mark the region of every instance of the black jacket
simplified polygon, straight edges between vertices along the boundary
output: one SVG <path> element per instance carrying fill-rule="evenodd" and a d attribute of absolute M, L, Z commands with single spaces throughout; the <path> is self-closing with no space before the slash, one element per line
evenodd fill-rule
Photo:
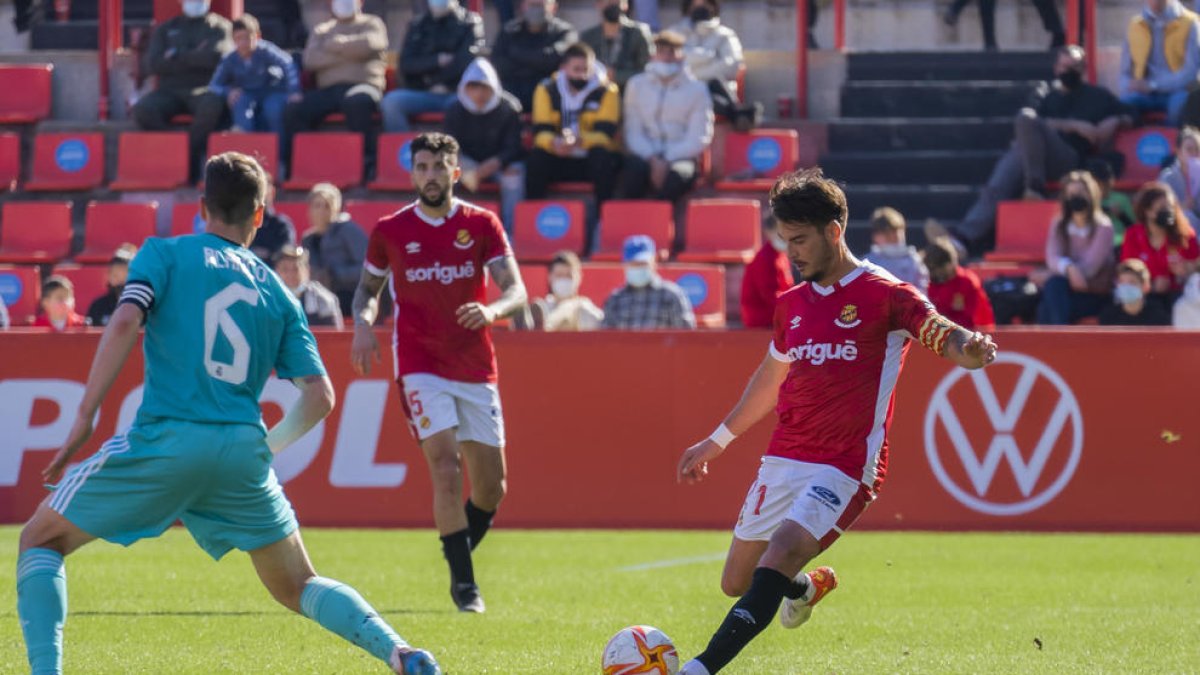
<path fill-rule="evenodd" d="M 533 93 L 539 82 L 556 71 L 567 48 L 577 40 L 577 33 L 571 24 L 556 17 L 548 17 L 543 31 L 535 33 L 528 30 L 524 18 L 513 19 L 503 27 L 493 48 L 491 60 L 499 74 L 504 89 L 514 95 L 524 109 L 531 109 Z"/>
<path fill-rule="evenodd" d="M 467 66 L 483 49 L 485 42 L 483 21 L 480 16 L 457 5 L 453 11 L 438 19 L 427 13 L 423 14 L 411 24 L 405 37 L 400 57 L 400 69 L 404 77 L 404 86 L 409 89 L 427 90 L 436 85 L 441 85 L 453 92 Z M 438 64 L 438 53 L 452 53 L 456 57 L 450 65 L 443 67 Z"/>
<path fill-rule="evenodd" d="M 469 112 L 460 101 L 455 101 L 447 110 L 445 120 L 445 132 L 457 139 L 463 155 L 477 162 L 482 162 L 497 156 L 505 167 L 520 159 L 523 154 L 521 139 L 521 106 L 517 99 L 507 92 L 501 92 L 501 101 L 495 108 L 486 113 L 476 114 Z"/>

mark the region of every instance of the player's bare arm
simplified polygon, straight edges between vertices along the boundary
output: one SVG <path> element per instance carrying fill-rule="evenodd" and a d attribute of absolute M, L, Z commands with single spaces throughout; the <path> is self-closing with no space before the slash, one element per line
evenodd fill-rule
<path fill-rule="evenodd" d="M 707 463 L 720 456 L 724 451 L 725 445 L 735 437 L 744 433 L 776 407 L 779 389 L 787 376 L 789 365 L 768 354 L 750 380 L 739 401 L 726 417 L 716 433 L 686 450 L 678 464 L 677 481 L 693 484 L 703 479 L 708 474 Z M 717 438 L 718 434 L 726 438 Z"/>
<path fill-rule="evenodd" d="M 113 314 L 99 344 L 92 364 L 83 398 L 67 440 L 43 472 L 43 478 L 49 482 L 57 482 L 71 459 L 91 436 L 96 412 L 124 365 L 132 348 L 136 345 L 144 315 L 142 309 L 131 303 L 121 303 Z"/>
<path fill-rule="evenodd" d="M 312 375 L 290 380 L 301 392 L 300 400 L 288 410 L 283 419 L 268 431 L 266 441 L 273 454 L 277 454 L 301 437 L 327 416 L 333 410 L 335 403 L 335 394 L 329 377 L 325 375 Z"/>
<path fill-rule="evenodd" d="M 968 330 L 938 314 L 929 318 L 917 337 L 925 347 L 967 369 L 979 369 L 991 364 L 996 359 L 997 347 L 990 335 Z"/>
<path fill-rule="evenodd" d="M 377 317 L 379 309 L 379 297 L 387 280 L 387 276 L 380 276 L 364 269 L 352 301 L 352 314 L 354 321 L 354 334 L 351 351 L 352 366 L 358 375 L 369 375 L 372 363 L 381 362 L 381 357 L 378 343 L 372 328 Z"/>
<path fill-rule="evenodd" d="M 486 305 L 479 303 L 467 303 L 458 308 L 456 315 L 459 325 L 470 330 L 478 330 L 512 314 L 524 307 L 527 302 L 527 293 L 519 272 L 516 260 L 511 256 L 505 256 L 489 263 L 487 269 L 492 278 L 502 291 L 501 296 L 495 301 Z"/>

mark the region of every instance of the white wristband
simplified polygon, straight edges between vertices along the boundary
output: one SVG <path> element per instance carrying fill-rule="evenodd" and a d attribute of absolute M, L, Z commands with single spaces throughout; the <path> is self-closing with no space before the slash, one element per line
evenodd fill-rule
<path fill-rule="evenodd" d="M 717 428 L 710 436 L 709 440 L 718 445 L 721 449 L 725 449 L 732 441 L 736 439 L 736 435 L 732 433 L 723 422 Z"/>

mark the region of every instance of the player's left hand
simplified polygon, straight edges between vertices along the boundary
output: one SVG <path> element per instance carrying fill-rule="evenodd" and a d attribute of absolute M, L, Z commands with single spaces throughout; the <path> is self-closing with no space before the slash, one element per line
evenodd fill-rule
<path fill-rule="evenodd" d="M 704 479 L 708 473 L 708 462 L 714 460 L 723 453 L 723 449 L 710 439 L 706 439 L 687 449 L 681 458 L 677 468 L 677 482 L 685 482 L 689 484 L 694 484 Z"/>
<path fill-rule="evenodd" d="M 456 313 L 457 322 L 461 326 L 470 330 L 478 330 L 493 324 L 496 318 L 495 313 L 492 309 L 487 306 L 480 303 L 472 302 L 463 305 L 459 307 Z"/>
<path fill-rule="evenodd" d="M 962 350 L 965 357 L 974 362 L 976 368 L 981 368 L 989 365 L 996 360 L 997 346 L 993 341 L 990 335 L 974 332 L 963 346 Z"/>
<path fill-rule="evenodd" d="M 77 417 L 66 441 L 42 473 L 43 479 L 48 483 L 57 483 L 71 458 L 91 437 L 93 430 L 93 423 L 90 415 Z"/>

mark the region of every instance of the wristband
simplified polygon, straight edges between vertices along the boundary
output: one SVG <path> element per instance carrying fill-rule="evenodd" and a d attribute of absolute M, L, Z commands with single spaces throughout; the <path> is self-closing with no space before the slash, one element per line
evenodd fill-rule
<path fill-rule="evenodd" d="M 734 440 L 736 439 L 736 435 L 732 433 L 723 422 L 717 428 L 710 436 L 709 440 L 716 444 L 723 450 Z"/>

